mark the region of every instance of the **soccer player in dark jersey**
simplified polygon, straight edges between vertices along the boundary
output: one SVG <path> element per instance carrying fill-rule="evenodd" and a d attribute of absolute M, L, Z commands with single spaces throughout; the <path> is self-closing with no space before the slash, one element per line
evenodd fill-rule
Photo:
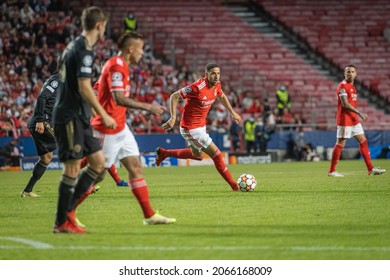
<path fill-rule="evenodd" d="M 49 79 L 47 79 L 42 88 L 37 99 L 33 114 L 28 122 L 28 128 L 33 139 L 37 150 L 38 156 L 40 157 L 39 161 L 35 164 L 29 182 L 21 193 L 21 197 L 30 198 L 37 197 L 39 196 L 32 191 L 37 181 L 42 177 L 45 172 L 47 167 L 52 160 L 53 152 L 56 148 L 56 143 L 53 126 L 52 115 L 54 104 L 56 99 L 56 95 L 60 86 L 58 75 L 57 73 L 52 75 Z"/>
<path fill-rule="evenodd" d="M 172 157 L 186 159 L 202 160 L 205 153 L 212 159 L 217 170 L 224 179 L 229 185 L 233 191 L 240 191 L 237 182 L 233 179 L 231 174 L 225 164 L 220 151 L 206 131 L 206 117 L 214 101 L 218 99 L 229 112 L 234 122 L 238 124 L 242 121 L 240 115 L 235 112 L 225 94 L 223 93 L 220 80 L 220 66 L 215 63 L 208 63 L 205 68 L 205 77 L 201 78 L 190 85 L 179 90 L 173 93 L 170 98 L 170 110 L 171 118 L 161 126 L 166 130 L 172 129 L 176 122 L 176 115 L 178 100 L 181 98 L 186 100 L 184 107 L 183 115 L 180 124 L 180 132 L 189 145 L 189 148 L 182 149 L 168 150 L 158 146 L 157 151 L 156 165 L 159 166 L 164 159 L 168 157 Z"/>
<path fill-rule="evenodd" d="M 369 117 L 365 114 L 357 109 L 357 99 L 358 95 L 355 87 L 354 86 L 354 81 L 357 76 L 357 70 L 355 65 L 347 65 L 344 70 L 344 79 L 338 86 L 336 91 L 338 102 L 338 109 L 336 118 L 337 128 L 337 141 L 333 149 L 328 176 L 333 177 L 344 177 L 344 175 L 336 171 L 336 166 L 340 158 L 341 152 L 349 138 L 353 137 L 358 141 L 360 152 L 365 162 L 368 174 L 369 175 L 381 175 L 387 170 L 374 167 L 371 161 L 370 152 L 368 146 L 368 142 L 365 136 L 363 128 L 359 120 L 358 116 L 364 121 Z"/>
<path fill-rule="evenodd" d="M 95 44 L 103 38 L 108 18 L 108 14 L 100 8 L 93 6 L 84 9 L 81 16 L 82 32 L 80 36 L 68 44 L 61 56 L 59 76 L 62 85 L 57 97 L 54 112 L 54 122 L 55 132 L 59 153 L 59 158 L 64 164 L 63 173 L 59 183 L 59 192 L 55 225 L 53 229 L 54 233 L 87 233 L 77 222 L 74 209 L 78 201 L 92 184 L 103 178 L 105 168 L 105 159 L 99 141 L 90 125 L 91 111 L 91 106 L 96 113 L 102 117 L 102 122 L 106 127 L 115 128 L 117 123 L 104 109 L 99 103 L 93 92 L 91 81 L 93 74 L 92 67 L 94 56 L 92 49 Z M 80 173 L 80 161 L 86 155 L 90 165 Z"/>

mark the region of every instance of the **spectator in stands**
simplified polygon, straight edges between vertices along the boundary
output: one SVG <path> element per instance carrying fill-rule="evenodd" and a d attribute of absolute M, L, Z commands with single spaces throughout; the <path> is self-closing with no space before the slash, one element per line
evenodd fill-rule
<path fill-rule="evenodd" d="M 130 10 L 124 20 L 124 26 L 125 32 L 132 32 L 137 31 L 138 27 L 138 23 L 134 13 L 131 11 Z"/>
<path fill-rule="evenodd" d="M 282 116 L 285 108 L 287 108 L 289 111 L 291 108 L 291 102 L 289 93 L 287 88 L 283 83 L 276 92 L 277 103 L 277 107 L 279 111 L 279 115 Z"/>
<path fill-rule="evenodd" d="M 272 130 L 268 127 L 267 123 L 263 123 L 262 117 L 258 117 L 255 129 L 255 136 L 256 152 L 263 153 L 261 154 L 267 153 L 267 149 L 268 143 L 270 140 L 270 136 L 272 132 Z"/>
<path fill-rule="evenodd" d="M 256 125 L 255 119 L 252 115 L 248 120 L 245 121 L 244 126 L 244 136 L 246 143 L 246 149 L 247 153 L 251 153 L 256 152 L 255 139 L 255 130 L 257 123 Z"/>
<path fill-rule="evenodd" d="M 328 172 L 328 176 L 335 177 L 345 177 L 336 171 L 336 166 L 340 158 L 341 153 L 346 143 L 347 139 L 353 137 L 359 142 L 359 149 L 367 167 L 368 175 L 381 175 L 386 171 L 385 169 L 375 168 L 372 164 L 367 140 L 362 126 L 359 120 L 359 116 L 364 122 L 368 118 L 367 114 L 361 112 L 357 108 L 357 92 L 354 86 L 354 82 L 357 75 L 357 68 L 353 65 L 347 65 L 344 69 L 344 79 L 338 86 L 336 91 L 338 99 L 338 109 L 336 118 L 337 128 L 337 140 L 332 153 L 331 163 Z"/>
<path fill-rule="evenodd" d="M 271 114 L 272 113 L 272 109 L 270 104 L 268 98 L 265 97 L 263 100 L 263 107 L 262 116 L 263 120 L 262 118 L 263 123 L 266 123 L 267 121 L 267 120 Z"/>
<path fill-rule="evenodd" d="M 19 166 L 19 162 L 20 158 L 21 155 L 18 147 L 17 146 L 18 140 L 14 138 L 0 149 L 0 156 L 6 159 L 5 160 L 5 161 L 6 165 L 15 166 Z M 4 160 L 0 160 L 0 161 L 4 161 Z"/>
<path fill-rule="evenodd" d="M 295 121 L 293 115 L 288 108 L 284 108 L 281 117 L 281 123 L 284 131 L 285 130 L 290 130 L 294 127 Z"/>
<path fill-rule="evenodd" d="M 180 69 L 175 77 L 179 80 L 180 86 L 183 86 L 194 81 L 192 74 L 193 74 L 192 71 L 189 70 L 187 64 L 186 66 L 185 64 L 181 66 Z"/>
<path fill-rule="evenodd" d="M 231 150 L 236 152 L 241 150 L 242 131 L 242 128 L 239 123 L 238 125 L 236 122 L 231 122 L 231 125 L 229 130 L 230 136 L 231 146 Z"/>

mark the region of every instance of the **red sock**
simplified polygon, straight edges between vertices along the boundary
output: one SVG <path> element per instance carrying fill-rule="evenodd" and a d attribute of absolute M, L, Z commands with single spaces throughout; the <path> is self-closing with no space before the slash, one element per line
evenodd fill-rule
<path fill-rule="evenodd" d="M 340 158 L 343 147 L 342 145 L 336 143 L 332 152 L 331 164 L 330 166 L 329 173 L 334 172 L 335 172 L 336 168 L 336 166 Z"/>
<path fill-rule="evenodd" d="M 142 209 L 144 217 L 148 218 L 154 215 L 154 212 L 150 204 L 149 199 L 149 195 L 147 186 L 146 182 L 143 177 L 138 179 L 135 179 L 130 181 L 131 190 L 138 201 Z"/>
<path fill-rule="evenodd" d="M 86 157 L 82 158 L 82 159 L 80 163 L 80 169 L 81 169 L 88 165 L 88 162 L 87 157 Z"/>
<path fill-rule="evenodd" d="M 73 208 L 76 209 L 76 207 L 84 201 L 93 191 L 95 187 L 96 186 L 92 185 L 91 186 L 79 199 L 76 203 L 75 207 Z"/>
<path fill-rule="evenodd" d="M 190 148 L 187 148 L 183 149 L 176 149 L 163 151 L 167 158 L 168 157 L 173 157 L 183 159 L 187 159 L 202 160 L 202 158 L 201 157 L 197 157 L 193 155 L 191 150 Z"/>
<path fill-rule="evenodd" d="M 362 156 L 364 160 L 368 171 L 370 172 L 373 168 L 372 162 L 371 161 L 370 152 L 368 146 L 368 141 L 366 140 L 362 141 L 364 142 L 359 143 L 359 147 L 360 153 Z"/>
<path fill-rule="evenodd" d="M 108 169 L 108 171 L 109 173 L 116 183 L 118 183 L 122 180 L 121 179 L 118 174 L 118 172 L 114 164 Z"/>
<path fill-rule="evenodd" d="M 231 174 L 227 167 L 226 166 L 222 157 L 220 150 L 217 150 L 213 156 L 212 159 L 216 168 L 220 174 L 230 186 L 233 190 L 237 190 L 238 188 L 237 182 L 233 179 Z"/>

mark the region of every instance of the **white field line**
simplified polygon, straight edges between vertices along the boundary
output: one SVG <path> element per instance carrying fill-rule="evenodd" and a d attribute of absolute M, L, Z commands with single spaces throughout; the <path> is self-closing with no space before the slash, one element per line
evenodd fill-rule
<path fill-rule="evenodd" d="M 32 240 L 12 237 L 0 237 L 0 240 L 8 240 L 28 245 L 30 246 L 14 245 L 0 245 L 0 249 L 27 249 L 71 250 L 83 250 L 118 251 L 246 251 L 244 250 L 253 251 L 268 251 L 272 250 L 277 251 L 367 251 L 390 251 L 390 247 L 357 247 L 335 246 L 300 246 L 282 247 L 260 246 L 182 246 L 55 246 L 50 244 Z"/>

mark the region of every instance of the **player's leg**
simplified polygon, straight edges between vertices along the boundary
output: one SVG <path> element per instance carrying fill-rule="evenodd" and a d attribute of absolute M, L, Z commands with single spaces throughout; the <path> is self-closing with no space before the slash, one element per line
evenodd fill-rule
<path fill-rule="evenodd" d="M 156 166 L 160 166 L 163 160 L 168 157 L 173 157 L 183 159 L 190 159 L 197 160 L 199 161 L 203 159 L 201 156 L 195 156 L 192 152 L 190 148 L 179 149 L 175 149 L 167 150 L 159 146 L 156 150 Z"/>
<path fill-rule="evenodd" d="M 88 165 L 88 161 L 87 157 L 83 157 L 81 161 L 80 162 L 80 169 L 82 169 Z"/>
<path fill-rule="evenodd" d="M 48 153 L 41 155 L 39 160 L 35 163 L 32 173 L 32 175 L 29 180 L 21 195 L 21 197 L 37 197 L 40 196 L 36 194 L 32 191 L 37 181 L 42 177 L 45 172 L 47 168 L 47 167 L 51 161 L 52 157 L 52 152 L 48 152 Z"/>
<path fill-rule="evenodd" d="M 40 158 L 38 162 L 34 166 L 31 177 L 30 177 L 29 181 L 21 194 L 21 197 L 35 197 L 39 196 L 32 192 L 34 187 L 36 183 L 43 175 L 52 159 L 52 153 L 56 148 L 56 142 L 53 134 L 46 129 L 43 134 L 40 134 L 35 131 L 35 128 L 29 128 L 30 132 L 33 138 L 38 154 Z"/>
<path fill-rule="evenodd" d="M 163 160 L 168 157 L 173 157 L 183 159 L 191 159 L 199 161 L 203 159 L 201 154 L 196 155 L 190 148 L 178 149 L 167 150 L 160 147 L 156 148 L 156 166 L 160 166 Z M 194 146 L 196 148 L 200 151 L 202 147 L 198 140 L 194 136 L 196 137 L 199 133 L 203 133 L 204 130 L 205 132 L 205 128 L 199 128 L 190 130 L 180 127 L 180 132 L 182 136 L 187 142 L 190 146 Z"/>
<path fill-rule="evenodd" d="M 107 170 L 108 170 L 108 172 L 114 180 L 115 181 L 117 186 L 120 187 L 127 187 L 128 185 L 128 183 L 119 177 L 118 171 L 115 165 L 116 164 L 112 164 Z"/>
<path fill-rule="evenodd" d="M 55 129 L 60 161 L 64 163 L 63 173 L 59 185 L 59 195 L 57 207 L 57 214 L 55 226 L 52 232 L 59 233 L 86 233 L 85 230 L 78 226 L 74 212 L 70 211 L 71 206 L 74 202 L 74 195 L 83 183 L 85 180 L 82 178 L 83 174 L 79 176 L 80 172 L 80 162 L 84 155 L 84 153 L 88 155 L 92 154 L 100 150 L 100 145 L 97 139 L 92 141 L 92 128 L 85 129 L 79 120 L 77 119 L 64 125 L 56 125 Z M 103 159 L 102 170 L 104 167 L 104 156 Z M 95 170 L 97 173 L 101 170 Z M 92 165 L 91 168 L 96 167 Z"/>
<path fill-rule="evenodd" d="M 215 167 L 220 174 L 228 184 L 229 184 L 233 191 L 238 191 L 239 187 L 237 183 L 233 178 L 224 161 L 221 153 L 218 147 L 212 142 L 208 145 L 208 147 L 207 148 L 203 148 L 203 151 L 213 160 Z"/>
<path fill-rule="evenodd" d="M 336 131 L 337 140 L 334 146 L 332 153 L 329 170 L 328 172 L 328 176 L 335 177 L 341 177 L 345 176 L 341 174 L 336 171 L 336 167 L 339 161 L 341 154 L 342 151 L 345 146 L 346 142 L 346 140 L 350 138 L 352 133 L 352 127 L 350 126 L 337 126 L 337 133 Z"/>
<path fill-rule="evenodd" d="M 130 156 L 125 158 L 121 159 L 121 162 L 128 171 L 129 175 L 129 182 L 130 188 L 133 194 L 137 200 L 142 210 L 144 218 L 144 225 L 162 224 L 166 224 L 175 223 L 177 219 L 165 217 L 158 213 L 154 211 L 151 205 L 149 195 L 148 187 L 142 171 L 143 169 L 141 161 L 139 160 L 139 156 Z"/>
<path fill-rule="evenodd" d="M 125 137 L 121 137 L 127 141 L 122 141 L 120 150 L 118 156 L 122 164 L 128 172 L 130 189 L 137 200 L 142 210 L 144 218 L 144 224 L 165 224 L 174 223 L 177 219 L 165 217 L 154 211 L 150 203 L 148 188 L 146 181 L 143 175 L 143 167 L 141 162 L 139 158 L 140 153 L 139 152 L 138 145 L 131 131 L 127 127 L 124 132 Z"/>
<path fill-rule="evenodd" d="M 358 141 L 359 145 L 359 150 L 365 162 L 367 168 L 368 174 L 369 175 L 379 175 L 383 174 L 386 170 L 385 169 L 375 168 L 372 163 L 370 153 L 368 146 L 368 142 L 366 138 L 364 133 L 362 134 L 354 135 L 354 138 Z"/>
<path fill-rule="evenodd" d="M 104 178 L 105 164 L 105 158 L 98 139 L 93 132 L 91 127 L 83 130 L 84 140 L 84 154 L 86 155 L 88 162 L 88 166 L 82 170 L 78 178 L 73 197 L 68 209 L 69 212 L 74 211 L 77 205 L 81 203 L 80 199 L 89 191 L 91 187 L 95 182 L 100 181 Z"/>

